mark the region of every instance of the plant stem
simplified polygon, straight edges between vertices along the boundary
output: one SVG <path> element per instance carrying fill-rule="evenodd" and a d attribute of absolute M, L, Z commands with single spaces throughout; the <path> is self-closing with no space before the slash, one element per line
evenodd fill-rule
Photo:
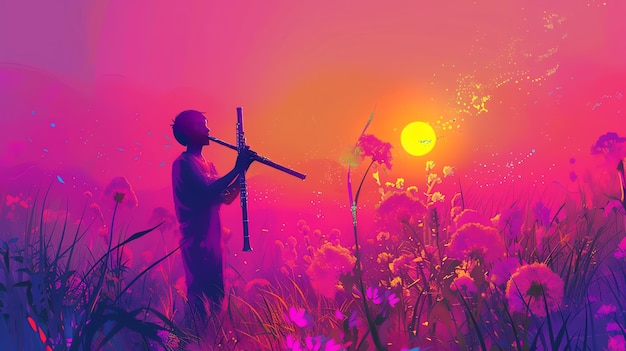
<path fill-rule="evenodd" d="M 360 292 L 363 299 L 363 306 L 371 336 L 374 344 L 377 350 L 382 351 L 387 350 L 382 344 L 377 328 L 371 315 L 367 301 L 365 289 L 362 277 L 363 275 L 359 245 L 358 241 L 357 218 L 357 206 L 358 198 L 366 177 L 374 162 L 373 159 L 368 166 L 363 176 L 351 205 L 351 211 L 353 222 L 353 230 L 355 241 L 355 254 L 356 260 L 354 268 L 355 274 L 358 278 Z M 351 187 L 350 179 L 347 186 Z"/>

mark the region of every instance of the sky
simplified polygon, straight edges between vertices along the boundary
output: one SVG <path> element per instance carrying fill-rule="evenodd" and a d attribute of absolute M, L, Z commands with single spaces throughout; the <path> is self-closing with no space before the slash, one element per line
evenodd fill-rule
<path fill-rule="evenodd" d="M 54 183 L 58 191 L 100 191 L 113 177 L 123 176 L 154 206 L 171 207 L 171 163 L 183 149 L 172 138 L 170 125 L 176 113 L 192 108 L 206 113 L 213 136 L 235 143 L 236 107 L 243 107 L 246 140 L 252 149 L 275 162 L 308 175 L 304 182 L 259 163 L 252 166 L 248 174 L 259 201 L 250 205 L 280 213 L 289 208 L 316 208 L 322 201 L 346 206 L 346 159 L 370 116 L 374 116 L 366 132 L 392 144 L 393 167 L 380 177 L 384 182 L 404 178 L 407 185 L 425 186 L 425 162 L 434 161 L 439 172 L 446 164 L 456 171 L 449 185 L 481 196 L 513 188 L 520 192 L 533 187 L 558 183 L 568 190 L 577 188 L 570 180 L 571 171 L 580 174 L 597 164 L 588 151 L 599 136 L 607 132 L 626 133 L 623 115 L 626 86 L 626 3 L 620 0 L 524 1 L 295 1 L 137 1 L 73 0 L 60 3 L 45 1 L 0 1 L 0 163 L 4 174 L 0 191 L 7 194 L 19 192 L 31 182 Z M 438 135 L 435 148 L 426 156 L 413 156 L 404 151 L 399 139 L 403 127 L 414 120 L 429 123 Z M 235 152 L 214 144 L 203 153 L 225 174 L 234 163 Z M 365 189 L 376 198 L 376 185 L 369 183 Z"/>

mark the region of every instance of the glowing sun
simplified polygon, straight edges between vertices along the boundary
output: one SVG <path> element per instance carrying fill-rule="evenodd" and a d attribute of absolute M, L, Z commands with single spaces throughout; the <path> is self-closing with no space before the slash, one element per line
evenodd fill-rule
<path fill-rule="evenodd" d="M 432 127 L 428 123 L 416 121 L 418 122 L 411 122 L 405 126 L 401 133 L 401 143 L 406 152 L 414 156 L 422 156 L 427 154 L 434 148 L 436 141 L 436 135 Z"/>

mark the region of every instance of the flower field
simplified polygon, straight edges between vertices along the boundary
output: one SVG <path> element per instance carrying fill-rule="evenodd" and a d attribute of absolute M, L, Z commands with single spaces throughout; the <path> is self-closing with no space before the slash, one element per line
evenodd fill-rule
<path fill-rule="evenodd" d="M 9 350 L 364 350 L 622 350 L 626 347 L 626 249 L 623 165 L 625 139 L 608 132 L 591 148 L 591 153 L 607 162 L 606 169 L 593 170 L 607 175 L 600 194 L 574 174 L 570 179 L 579 189 L 545 197 L 529 192 L 498 202 L 489 201 L 485 195 L 446 188 L 445 183 L 457 176 L 453 167 L 426 162 L 427 177 L 423 184 L 407 185 L 402 178 L 381 181 L 383 170 L 392 167 L 389 145 L 364 133 L 346 162 L 347 192 L 351 207 L 343 208 L 345 221 L 352 219 L 352 232 L 314 229 L 305 219 L 292 218 L 294 231 L 281 234 L 268 232 L 263 246 L 253 254 L 264 259 L 244 267 L 242 261 L 253 257 L 228 252 L 232 261 L 226 265 L 227 300 L 221 313 L 213 314 L 205 326 L 185 317 L 185 284 L 176 243 L 177 221 L 167 208 L 155 207 L 143 231 L 128 233 L 125 226 L 138 202 L 131 185 L 122 177 L 113 179 L 100 198 L 85 192 L 78 215 L 49 198 L 50 189 L 32 195 L 4 194 L 1 212 L 3 226 L 0 247 L 0 338 Z M 366 212 L 358 198 L 365 193 L 380 195 L 373 208 Z M 159 242 L 158 249 L 138 251 L 135 247 L 146 240 Z M 224 241 L 229 241 L 236 228 L 226 229 Z"/>

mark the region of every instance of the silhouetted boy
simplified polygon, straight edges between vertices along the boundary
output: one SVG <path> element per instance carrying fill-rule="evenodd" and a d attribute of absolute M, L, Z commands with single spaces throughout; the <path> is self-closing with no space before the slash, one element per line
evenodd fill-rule
<path fill-rule="evenodd" d="M 246 149 L 239 153 L 234 168 L 222 177 L 219 176 L 213 163 L 207 161 L 202 155 L 202 147 L 209 145 L 207 121 L 203 113 L 193 110 L 186 110 L 176 116 L 172 125 L 174 136 L 179 143 L 188 148 L 174 162 L 172 168 L 173 193 L 176 213 L 182 235 L 181 250 L 186 276 L 187 294 L 189 306 L 194 313 L 206 318 L 204 301 L 208 300 L 209 308 L 214 311 L 219 311 L 224 295 L 223 267 L 221 239 L 221 227 L 219 211 L 222 204 L 230 204 L 239 194 L 238 175 L 249 167 L 253 159 L 251 151 Z"/>

